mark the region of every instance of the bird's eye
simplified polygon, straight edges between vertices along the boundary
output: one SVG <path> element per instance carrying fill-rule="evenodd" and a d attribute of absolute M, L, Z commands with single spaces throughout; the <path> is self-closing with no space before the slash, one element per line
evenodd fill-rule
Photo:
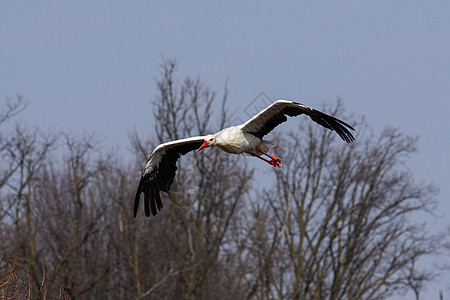
<path fill-rule="evenodd" d="M 213 140 L 213 138 L 212 138 L 208 141 L 212 142 Z"/>

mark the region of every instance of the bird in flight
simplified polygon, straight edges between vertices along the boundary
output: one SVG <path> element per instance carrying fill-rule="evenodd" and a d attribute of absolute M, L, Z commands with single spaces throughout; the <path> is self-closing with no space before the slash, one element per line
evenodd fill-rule
<path fill-rule="evenodd" d="M 218 147 L 227 153 L 249 155 L 256 157 L 276 167 L 280 167 L 282 159 L 268 154 L 269 148 L 275 144 L 262 138 L 279 125 L 287 121 L 287 116 L 292 117 L 304 114 L 308 116 L 315 122 L 330 130 L 334 131 L 347 143 L 353 142 L 354 138 L 349 130 L 355 130 L 350 125 L 334 117 L 299 103 L 285 100 L 277 100 L 243 124 L 226 128 L 214 134 L 193 137 L 172 141 L 158 145 L 151 155 L 141 177 L 135 198 L 134 209 L 134 216 L 136 217 L 140 200 L 140 195 L 144 192 L 144 210 L 147 217 L 151 214 L 156 215 L 163 207 L 160 196 L 160 191 L 168 192 L 176 173 L 177 168 L 176 163 L 179 157 L 189 152 L 197 149 L 197 152 L 207 147 Z"/>

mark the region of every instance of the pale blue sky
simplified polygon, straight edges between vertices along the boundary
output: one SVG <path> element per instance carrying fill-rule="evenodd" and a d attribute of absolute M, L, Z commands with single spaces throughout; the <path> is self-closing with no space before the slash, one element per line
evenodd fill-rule
<path fill-rule="evenodd" d="M 202 1 L 147 2 L 91 1 L 2 1 L 0 5 L 0 100 L 22 93 L 30 104 L 20 118 L 30 125 L 36 124 L 43 128 L 63 129 L 75 133 L 85 131 L 98 133 L 111 143 L 125 150 L 128 144 L 127 134 L 135 127 L 142 135 L 151 133 L 153 122 L 149 100 L 156 94 L 155 80 L 160 73 L 161 56 L 177 58 L 180 62 L 178 75 L 180 79 L 187 75 L 198 76 L 212 88 L 221 92 L 227 78 L 230 91 L 230 106 L 233 111 L 251 101 L 262 91 L 271 97 L 295 100 L 317 108 L 324 102 L 332 103 L 341 95 L 348 112 L 366 116 L 369 123 L 378 131 L 388 125 L 399 127 L 405 133 L 420 136 L 419 153 L 408 161 L 417 179 L 435 183 L 440 187 L 440 210 L 443 214 L 450 210 L 448 199 L 450 192 L 450 116 L 450 1 L 287 1 L 282 5 L 264 1 L 224 1 L 217 3 Z M 446 297 L 450 297 L 449 284 L 443 280 L 422 294 L 437 299 L 437 289 L 444 289 Z M 441 221 L 437 226 L 443 229 L 449 221 Z"/>

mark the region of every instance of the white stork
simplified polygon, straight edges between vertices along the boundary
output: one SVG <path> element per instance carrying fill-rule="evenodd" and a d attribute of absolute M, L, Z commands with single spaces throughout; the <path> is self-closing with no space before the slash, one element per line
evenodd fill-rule
<path fill-rule="evenodd" d="M 338 119 L 299 103 L 285 100 L 278 100 L 243 124 L 226 128 L 214 134 L 199 136 L 167 142 L 156 147 L 149 159 L 141 177 L 135 199 L 134 214 L 136 218 L 140 199 L 140 194 L 144 192 L 144 204 L 146 217 L 150 216 L 150 211 L 154 215 L 163 207 L 160 196 L 160 191 L 168 192 L 174 178 L 177 169 L 176 162 L 180 156 L 197 149 L 197 152 L 206 147 L 216 146 L 226 152 L 235 154 L 252 155 L 276 167 L 280 167 L 281 159 L 267 153 L 274 143 L 264 140 L 263 137 L 279 125 L 287 120 L 287 116 L 291 117 L 306 114 L 315 122 L 337 133 L 347 144 L 355 140 L 349 129 L 354 130 L 350 125 Z"/>

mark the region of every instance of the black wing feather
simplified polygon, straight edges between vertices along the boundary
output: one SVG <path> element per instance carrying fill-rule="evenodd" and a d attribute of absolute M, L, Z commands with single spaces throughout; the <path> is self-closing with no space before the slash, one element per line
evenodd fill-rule
<path fill-rule="evenodd" d="M 140 199 L 140 194 L 144 192 L 144 206 L 145 214 L 147 217 L 151 214 L 156 215 L 163 207 L 160 195 L 160 191 L 168 192 L 175 176 L 177 168 L 176 164 L 179 157 L 200 147 L 203 141 L 195 141 L 193 142 L 176 145 L 165 150 L 158 165 L 148 172 L 144 172 L 140 180 L 138 188 L 136 193 L 134 205 L 134 216 L 136 217 L 138 210 Z M 148 159 L 150 161 L 155 153 Z"/>
<path fill-rule="evenodd" d="M 250 133 L 261 139 L 276 127 L 281 124 L 287 121 L 287 116 L 292 117 L 304 114 L 308 115 L 312 120 L 328 129 L 335 131 L 343 140 L 349 143 L 355 140 L 349 129 L 354 130 L 354 128 L 348 124 L 336 118 L 296 102 L 282 100 L 274 103 L 273 105 L 273 109 L 261 112 L 261 119 L 267 116 L 267 120 L 258 128 L 252 131 L 247 131 Z M 262 121 L 257 119 L 255 120 L 250 120 L 248 123 L 244 124 L 244 129 L 247 127 L 252 127 L 252 122 L 260 122 Z"/>

